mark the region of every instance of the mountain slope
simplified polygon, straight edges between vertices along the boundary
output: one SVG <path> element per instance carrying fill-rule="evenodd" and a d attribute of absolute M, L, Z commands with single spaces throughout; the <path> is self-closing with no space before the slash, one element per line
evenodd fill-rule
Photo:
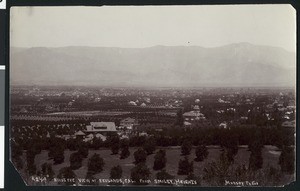
<path fill-rule="evenodd" d="M 176 86 L 292 86 L 295 82 L 295 69 L 296 65 L 295 54 L 284 50 L 285 49 L 263 46 L 257 46 L 247 43 L 239 43 L 220 47 L 212 48 L 206 48 L 193 46 L 189 47 L 179 46 L 174 47 L 162 46 L 156 46 L 148 48 L 120 48 L 88 47 L 36 48 L 21 49 L 11 48 L 11 84 L 66 85 L 119 86 L 153 86 L 157 87 Z"/>

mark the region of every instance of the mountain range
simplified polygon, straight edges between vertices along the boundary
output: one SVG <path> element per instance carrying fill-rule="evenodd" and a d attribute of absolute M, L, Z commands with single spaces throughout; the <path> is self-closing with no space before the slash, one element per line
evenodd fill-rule
<path fill-rule="evenodd" d="M 236 43 L 234 44 L 212 48 L 207 48 L 196 46 L 155 46 L 147 48 L 128 48 L 106 47 L 86 47 L 78 46 L 51 48 L 43 47 L 25 48 L 11 47 L 10 52 L 10 80 L 12 85 L 72 85 L 126 87 L 191 87 L 214 86 L 273 86 L 295 86 L 296 76 L 296 57 L 295 53 L 276 47 L 254 45 L 249 43 Z"/>

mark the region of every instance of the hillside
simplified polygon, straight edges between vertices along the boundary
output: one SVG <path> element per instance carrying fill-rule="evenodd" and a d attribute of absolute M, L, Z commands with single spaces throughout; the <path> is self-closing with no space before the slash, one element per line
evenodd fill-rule
<path fill-rule="evenodd" d="M 10 76 L 12 84 L 60 85 L 125 86 L 177 87 L 204 86 L 292 86 L 295 84 L 296 58 L 295 54 L 280 48 L 264 46 L 258 46 L 247 43 L 239 43 L 215 48 L 206 48 L 194 46 L 157 46 L 146 48 L 117 48 L 95 47 L 72 47 L 50 48 L 39 47 L 33 48 L 11 48 Z"/>

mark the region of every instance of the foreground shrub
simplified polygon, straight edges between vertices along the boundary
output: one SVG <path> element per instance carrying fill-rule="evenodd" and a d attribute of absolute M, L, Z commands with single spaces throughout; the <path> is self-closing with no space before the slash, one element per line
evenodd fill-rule
<path fill-rule="evenodd" d="M 208 154 L 209 154 L 208 151 L 207 147 L 204 145 L 200 145 L 196 148 L 195 152 L 196 156 L 195 161 L 202 161 L 207 158 Z"/>
<path fill-rule="evenodd" d="M 184 140 L 181 146 L 181 154 L 184 155 L 189 155 L 192 149 L 192 145 L 191 141 L 187 140 Z"/>
<path fill-rule="evenodd" d="M 54 172 L 52 168 L 52 165 L 48 163 L 43 163 L 41 166 L 41 174 L 44 176 L 50 178 L 48 179 L 53 179 L 55 173 Z"/>
<path fill-rule="evenodd" d="M 279 158 L 279 164 L 281 168 L 281 171 L 285 173 L 292 174 L 295 172 L 295 151 L 293 147 L 290 147 L 284 146 L 282 150 L 281 154 Z"/>
<path fill-rule="evenodd" d="M 166 158 L 166 151 L 164 150 L 159 150 L 154 157 L 155 161 L 154 159 L 154 163 L 153 170 L 160 170 L 164 168 L 165 168 L 167 159 Z"/>
<path fill-rule="evenodd" d="M 122 176 L 122 171 L 123 173 L 121 166 L 119 165 L 112 167 L 110 173 L 110 178 L 113 179 L 120 179 Z"/>
<path fill-rule="evenodd" d="M 178 165 L 178 170 L 177 174 L 180 175 L 187 175 L 193 172 L 193 161 L 189 162 L 188 158 L 186 157 L 182 160 L 181 158 Z"/>
<path fill-rule="evenodd" d="M 158 172 L 157 171 L 156 177 L 157 179 L 157 183 L 160 185 L 172 185 L 172 183 L 171 183 L 166 180 L 171 180 L 175 178 L 175 177 L 166 172 L 166 170 L 162 170 Z"/>
<path fill-rule="evenodd" d="M 105 165 L 103 158 L 100 157 L 99 154 L 95 154 L 89 159 L 88 164 L 88 173 L 89 171 L 92 175 L 95 174 L 99 173 L 103 171 L 104 163 Z"/>
<path fill-rule="evenodd" d="M 139 148 L 138 150 L 134 152 L 134 156 L 135 162 L 134 162 L 135 164 L 144 163 L 146 161 L 147 155 L 145 151 L 143 149 Z"/>
<path fill-rule="evenodd" d="M 262 168 L 263 164 L 262 151 L 260 150 L 255 150 L 257 151 L 252 151 L 250 155 L 249 162 L 249 169 L 252 170 L 256 171 L 257 170 Z"/>
<path fill-rule="evenodd" d="M 146 139 L 146 141 L 144 145 L 143 144 L 143 149 L 146 151 L 147 155 L 153 154 L 154 150 L 155 152 L 156 146 L 156 142 L 154 138 L 150 137 L 151 138 Z"/>
<path fill-rule="evenodd" d="M 150 174 L 150 169 L 143 163 L 139 163 L 138 165 L 134 167 L 131 171 L 131 179 L 136 182 L 134 183 L 140 185 L 144 185 L 148 184 L 147 180 L 149 180 L 149 179 L 151 172 Z"/>
<path fill-rule="evenodd" d="M 68 185 L 72 185 L 76 184 L 76 179 L 75 181 L 76 176 L 72 169 L 69 167 L 65 167 L 61 169 L 60 169 L 58 174 L 57 177 L 57 178 L 62 179 L 68 179 L 68 181 L 66 182 L 60 183 L 63 184 Z"/>
<path fill-rule="evenodd" d="M 70 156 L 70 168 L 73 170 L 75 170 L 81 167 L 82 166 L 82 162 L 83 158 L 81 154 L 78 152 L 74 152 L 76 153 L 72 153 Z"/>
<path fill-rule="evenodd" d="M 124 139 L 120 141 L 120 145 L 121 149 L 120 159 L 124 159 L 130 156 L 129 145 L 129 141 L 130 140 Z"/>

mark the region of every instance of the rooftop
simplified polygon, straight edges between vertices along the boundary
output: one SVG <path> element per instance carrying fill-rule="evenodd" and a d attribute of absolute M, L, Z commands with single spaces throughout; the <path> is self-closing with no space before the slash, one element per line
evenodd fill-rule
<path fill-rule="evenodd" d="M 114 122 L 90 122 L 90 126 L 89 124 L 86 128 L 87 133 L 88 132 L 116 132 L 116 127 Z"/>

